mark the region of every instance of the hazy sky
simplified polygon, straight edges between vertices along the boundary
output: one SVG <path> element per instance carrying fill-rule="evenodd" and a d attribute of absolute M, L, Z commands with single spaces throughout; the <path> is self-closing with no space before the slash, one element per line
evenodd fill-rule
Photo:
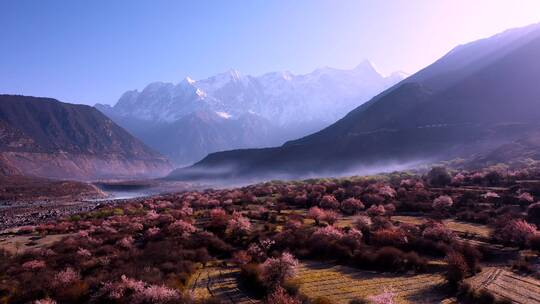
<path fill-rule="evenodd" d="M 305 73 L 322 66 L 352 68 L 364 59 L 369 59 L 384 73 L 401 70 L 411 73 L 431 63 L 458 44 L 489 36 L 509 28 L 540 22 L 540 1 L 465 0 L 439 1 L 435 0 L 371 1 L 350 0 L 297 0 L 253 1 L 249 0 L 179 1 L 95 0 L 91 1 L 65 0 L 0 0 L 0 93 L 9 93 L 53 97 L 64 101 L 78 103 L 115 103 L 121 94 L 128 89 L 142 89 L 146 84 L 157 80 L 178 82 L 186 76 L 198 79 L 233 68 L 245 74 L 258 75 L 268 71 L 288 70 L 294 73 Z"/>

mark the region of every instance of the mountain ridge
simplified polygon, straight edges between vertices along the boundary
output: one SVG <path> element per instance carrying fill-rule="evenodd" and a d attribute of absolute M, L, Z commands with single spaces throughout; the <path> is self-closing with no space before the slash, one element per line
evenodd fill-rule
<path fill-rule="evenodd" d="M 169 82 L 156 81 L 149 84 L 142 90 L 129 90 L 125 92 L 114 106 L 96 104 L 96 107 L 107 114 L 113 112 L 117 115 L 130 115 L 137 118 L 147 120 L 172 122 L 194 111 L 201 109 L 204 105 L 208 105 L 206 109 L 218 112 L 228 112 L 232 109 L 232 115 L 249 111 L 269 119 L 281 120 L 261 110 L 243 107 L 238 109 L 231 107 L 237 104 L 239 99 L 248 99 L 247 103 L 240 105 L 257 106 L 261 102 L 267 102 L 271 94 L 281 93 L 276 91 L 287 89 L 297 90 L 299 86 L 314 86 L 313 82 L 320 81 L 321 77 L 328 79 L 334 77 L 370 77 L 373 79 L 357 79 L 349 80 L 357 83 L 368 82 L 375 82 L 380 88 L 391 85 L 407 76 L 404 72 L 395 72 L 385 77 L 378 72 L 372 63 L 366 60 L 352 69 L 340 69 L 327 67 L 319 68 L 310 73 L 296 75 L 287 71 L 266 73 L 259 76 L 244 75 L 234 69 L 199 80 L 194 80 L 188 76 L 176 84 Z M 132 109 L 137 106 L 155 106 L 159 105 L 159 109 Z M 167 108 L 164 115 L 161 103 L 168 107 L 176 104 L 176 108 Z M 244 96 L 248 94 L 264 94 L 269 95 L 264 98 L 260 96 Z M 247 91 L 233 92 L 242 88 L 234 86 L 243 86 Z M 371 90 L 364 95 L 367 96 L 372 95 L 375 90 Z M 275 83 L 269 82 L 278 82 L 279 88 L 272 87 Z M 203 105 L 194 104 L 194 100 L 200 101 Z M 192 108 L 184 109 L 190 105 Z M 333 122 L 331 119 L 325 122 Z M 282 88 L 287 85 L 291 87 Z"/>
<path fill-rule="evenodd" d="M 186 77 L 177 84 L 161 82 L 154 82 L 148 85 L 141 91 L 133 90 L 125 92 L 115 106 L 95 105 L 98 109 L 146 143 L 171 158 L 179 165 L 190 164 L 201 159 L 209 153 L 237 148 L 262 147 L 280 145 L 289 140 L 317 131 L 340 118 L 353 108 L 393 84 L 402 80 L 405 75 L 401 73 L 395 73 L 388 76 L 381 75 L 370 61 L 364 61 L 352 69 L 321 68 L 307 74 L 295 75 L 289 72 L 271 72 L 258 76 L 244 75 L 234 69 L 200 80 L 196 80 Z M 186 124 L 185 119 L 194 113 L 206 113 L 207 117 L 216 114 L 221 117 L 210 124 L 206 121 L 198 124 Z M 190 135 L 182 138 L 178 135 L 187 132 L 174 129 L 175 126 L 193 130 Z M 155 143 L 155 137 L 167 138 L 169 143 Z M 251 130 L 246 130 L 246 117 L 249 117 Z M 221 131 L 217 125 L 227 126 Z M 241 141 L 236 134 L 240 134 Z"/>
<path fill-rule="evenodd" d="M 282 174 L 338 173 L 360 166 L 366 166 L 387 161 L 412 162 L 423 160 L 433 161 L 466 155 L 495 148 L 499 145 L 515 140 L 521 133 L 539 128 L 538 123 L 540 116 L 540 87 L 534 83 L 540 76 L 540 61 L 535 54 L 540 53 L 540 25 L 534 25 L 529 28 L 511 31 L 504 34 L 481 40 L 455 49 L 431 65 L 406 79 L 353 110 L 334 124 L 318 132 L 270 150 L 232 151 L 210 155 L 190 168 L 177 170 L 171 174 L 171 178 L 194 178 L 206 175 L 192 172 L 211 172 L 214 167 L 230 167 L 229 176 L 238 176 Z M 471 58 L 470 51 L 477 55 L 475 60 L 462 63 L 459 58 Z"/>
<path fill-rule="evenodd" d="M 46 98 L 16 95 L 0 95 L 0 166 L 8 169 L 2 170 L 13 173 L 52 178 L 88 179 L 134 175 L 147 176 L 162 176 L 172 167 L 166 159 L 140 142 L 101 113 L 91 106 L 64 103 L 51 98 Z"/>

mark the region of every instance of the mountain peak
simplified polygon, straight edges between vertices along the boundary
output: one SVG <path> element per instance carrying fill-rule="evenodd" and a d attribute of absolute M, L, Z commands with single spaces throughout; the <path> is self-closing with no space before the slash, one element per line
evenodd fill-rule
<path fill-rule="evenodd" d="M 122 94 L 118 101 L 114 107 L 130 107 L 134 105 L 137 101 L 137 99 L 140 94 L 141 93 L 137 90 L 129 90 Z"/>
<path fill-rule="evenodd" d="M 280 73 L 282 78 L 285 80 L 289 81 L 295 76 L 289 71 L 284 71 Z"/>
<path fill-rule="evenodd" d="M 241 76 L 242 76 L 240 72 L 238 70 L 230 68 L 226 73 L 232 80 L 236 81 L 240 80 Z"/>
<path fill-rule="evenodd" d="M 354 68 L 355 71 L 360 71 L 373 72 L 378 74 L 381 75 L 381 74 L 376 67 L 372 62 L 366 59 L 366 60 L 363 61 Z"/>
<path fill-rule="evenodd" d="M 213 87 L 218 88 L 222 87 L 227 84 L 231 82 L 238 82 L 242 79 L 242 75 L 241 74 L 238 70 L 234 69 L 230 69 L 225 72 L 217 74 L 216 75 L 200 81 L 198 82 L 199 84 L 204 83 L 211 83 Z"/>
<path fill-rule="evenodd" d="M 139 91 L 135 89 L 136 90 L 129 90 L 122 94 L 121 99 L 124 98 L 132 98 L 130 97 L 135 96 L 139 94 Z"/>
<path fill-rule="evenodd" d="M 146 91 L 157 91 L 167 87 L 172 88 L 174 85 L 172 83 L 157 81 L 158 82 L 153 82 L 149 84 L 144 88 L 143 92 Z"/>

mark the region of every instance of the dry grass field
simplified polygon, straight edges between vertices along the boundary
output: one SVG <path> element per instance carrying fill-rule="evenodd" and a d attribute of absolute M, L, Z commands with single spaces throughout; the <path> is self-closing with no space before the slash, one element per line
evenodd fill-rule
<path fill-rule="evenodd" d="M 51 245 L 55 242 L 60 240 L 70 234 L 47 235 L 43 237 L 34 235 L 18 235 L 9 234 L 5 235 L 0 235 L 0 248 L 14 254 L 23 252 L 27 250 L 32 249 L 45 248 Z"/>
<path fill-rule="evenodd" d="M 354 216 L 342 216 L 338 218 L 338 220 L 335 225 L 338 227 L 351 227 L 353 226 Z"/>
<path fill-rule="evenodd" d="M 485 225 L 464 222 L 451 219 L 446 219 L 442 221 L 448 228 L 459 234 L 467 234 L 476 236 L 483 239 L 489 238 L 492 229 Z M 416 225 L 420 225 L 426 222 L 428 219 L 424 217 L 416 216 L 392 216 L 391 219 L 399 222 Z M 354 220 L 354 216 L 340 216 L 335 226 L 341 227 L 352 226 Z M 306 215 L 307 210 L 303 209 L 297 209 L 293 210 L 288 210 L 282 213 L 287 214 L 297 214 Z M 312 224 L 315 222 L 310 219 L 306 219 L 305 224 Z"/>
<path fill-rule="evenodd" d="M 343 266 L 337 266 L 329 263 L 313 262 L 303 262 L 299 268 L 297 280 L 300 285 L 300 291 L 311 298 L 324 297 L 340 304 L 346 304 L 352 299 L 359 297 L 366 297 L 379 294 L 386 288 L 396 293 L 396 303 L 402 304 L 407 303 L 440 303 L 446 299 L 446 297 L 441 287 L 444 282 L 443 276 L 436 274 L 402 275 L 359 270 Z"/>
<path fill-rule="evenodd" d="M 491 228 L 485 225 L 470 223 L 459 221 L 452 219 L 446 219 L 442 221 L 448 228 L 459 234 L 468 234 L 475 235 L 481 238 L 489 238 L 491 232 Z M 420 225 L 428 220 L 424 217 L 410 216 L 392 216 L 392 220 L 405 223 L 416 225 Z"/>
<path fill-rule="evenodd" d="M 481 273 L 470 279 L 467 281 L 476 289 L 487 289 L 497 296 L 511 300 L 513 303 L 524 304 L 535 304 L 540 303 L 540 281 L 531 277 L 523 276 L 501 268 L 491 267 L 485 267 Z"/>
<path fill-rule="evenodd" d="M 222 267 L 218 266 L 209 266 L 201 269 L 195 274 L 191 285 L 190 290 L 196 299 L 203 299 L 213 297 L 218 298 L 227 303 L 238 304 L 250 304 L 259 303 L 259 301 L 252 299 L 241 290 L 238 287 L 237 278 L 239 274 L 239 269 L 231 266 Z"/>
<path fill-rule="evenodd" d="M 354 220 L 354 216 L 342 215 L 341 214 L 338 218 L 337 222 L 334 224 L 338 227 L 343 227 L 352 226 Z M 292 209 L 288 210 L 283 210 L 282 213 L 284 215 L 296 214 L 300 215 L 305 216 L 307 215 L 308 211 L 307 209 Z M 309 218 L 305 218 L 307 219 L 304 219 L 304 223 L 308 225 L 312 225 L 316 223 L 314 220 Z"/>

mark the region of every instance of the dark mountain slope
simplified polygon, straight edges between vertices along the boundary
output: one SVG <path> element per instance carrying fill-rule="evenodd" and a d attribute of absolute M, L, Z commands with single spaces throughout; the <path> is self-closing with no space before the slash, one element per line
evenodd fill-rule
<path fill-rule="evenodd" d="M 171 177 L 177 178 L 194 177 L 193 172 L 206 172 L 199 177 L 208 177 L 213 168 L 234 168 L 227 172 L 229 176 L 292 175 L 343 173 L 356 167 L 393 162 L 402 162 L 442 159 L 485 151 L 514 140 L 527 131 L 536 129 L 540 120 L 540 40 L 540 27 L 536 25 L 527 28 L 509 31 L 491 38 L 458 47 L 435 63 L 379 95 L 351 112 L 338 122 L 315 134 L 287 143 L 280 148 L 260 150 L 234 151 L 213 154 L 192 167 L 174 172 Z"/>
<path fill-rule="evenodd" d="M 268 145 L 278 145 L 283 143 L 287 134 L 295 133 L 276 126 L 262 117 L 252 114 L 246 114 L 234 119 L 225 118 L 212 111 L 199 110 L 189 114 L 171 123 L 149 122 L 129 117 L 111 116 L 118 124 L 132 132 L 134 136 L 141 139 L 146 144 L 163 153 L 169 158 L 185 164 L 191 164 L 200 160 L 213 151 L 220 151 L 246 147 L 260 147 Z M 300 132 L 307 132 L 301 128 Z"/>
<path fill-rule="evenodd" d="M 352 111 L 342 119 L 324 130 L 290 143 L 307 142 L 319 137 L 326 138 L 340 136 L 347 130 L 353 129 L 358 132 L 364 132 L 398 123 L 409 123 L 409 125 L 428 124 L 446 118 L 439 115 L 450 115 L 446 110 L 450 109 L 453 117 L 462 121 L 471 121 L 477 119 L 463 116 L 468 114 L 486 117 L 493 113 L 479 113 L 497 103 L 514 109 L 512 102 L 491 102 L 488 94 L 493 90 L 505 90 L 514 94 L 527 93 L 534 88 L 535 77 L 540 61 L 534 53 L 538 51 L 537 45 L 540 34 L 540 24 L 508 31 L 490 38 L 457 47 L 439 60 L 374 98 L 369 102 Z M 503 87 L 491 87 L 498 81 L 505 83 Z M 421 115 L 415 112 L 420 109 L 427 111 Z M 526 78 L 510 79 L 519 75 Z M 508 85 L 507 81 L 512 81 L 513 85 Z M 499 70 L 502 74 L 493 74 Z M 524 48 L 520 54 L 519 48 Z M 441 109 L 441 105 L 447 109 Z M 505 93 L 504 98 L 509 96 Z"/>
<path fill-rule="evenodd" d="M 115 177 L 135 175 L 145 175 L 154 176 L 166 174 L 170 166 L 167 160 L 147 147 L 94 108 L 88 106 L 63 103 L 53 99 L 8 95 L 0 95 L 0 166 L 4 172 L 58 178 L 67 178 L 90 179 L 102 177 Z"/>
<path fill-rule="evenodd" d="M 540 160 L 540 131 L 536 130 L 531 132 L 527 132 L 521 137 L 509 143 L 500 146 L 496 148 L 474 156 L 465 163 L 465 167 L 480 168 L 501 163 L 511 164 L 521 164 L 530 160 Z"/>

